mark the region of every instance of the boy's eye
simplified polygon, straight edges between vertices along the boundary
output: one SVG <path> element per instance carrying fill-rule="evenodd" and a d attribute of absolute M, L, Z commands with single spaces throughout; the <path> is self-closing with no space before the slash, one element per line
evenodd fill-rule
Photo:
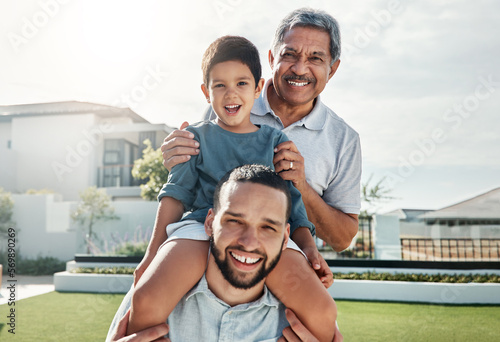
<path fill-rule="evenodd" d="M 220 88 L 225 86 L 222 84 L 217 84 L 213 86 L 215 87 L 213 88 Z"/>
<path fill-rule="evenodd" d="M 239 81 L 241 82 L 238 82 L 239 87 L 240 86 L 247 85 L 248 83 L 244 81 Z"/>

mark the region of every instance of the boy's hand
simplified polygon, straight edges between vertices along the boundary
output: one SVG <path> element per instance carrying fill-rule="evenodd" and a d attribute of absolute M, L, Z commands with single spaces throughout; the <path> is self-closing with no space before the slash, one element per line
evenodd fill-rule
<path fill-rule="evenodd" d="M 329 288 L 333 283 L 333 275 L 328 265 L 322 256 L 315 247 L 305 247 L 303 250 L 309 260 L 310 263 L 316 273 L 325 287 L 325 288 Z"/>
<path fill-rule="evenodd" d="M 165 138 L 161 148 L 163 159 L 163 164 L 169 171 L 176 165 L 188 161 L 191 157 L 191 155 L 197 155 L 199 152 L 199 142 L 196 141 L 193 134 L 185 129 L 190 123 L 184 121 L 179 130 L 175 130 L 172 132 Z"/>

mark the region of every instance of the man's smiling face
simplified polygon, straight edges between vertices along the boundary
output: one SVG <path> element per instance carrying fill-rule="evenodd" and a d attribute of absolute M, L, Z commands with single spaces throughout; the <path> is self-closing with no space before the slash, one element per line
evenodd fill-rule
<path fill-rule="evenodd" d="M 216 213 L 211 209 L 207 221 L 207 232 L 211 237 L 211 249 L 216 263 L 227 281 L 234 287 L 246 289 L 250 288 L 261 282 L 274 267 L 277 263 L 288 238 L 288 227 L 286 215 L 286 197 L 283 192 L 264 185 L 247 182 L 233 182 L 226 183 L 221 190 L 220 200 L 221 206 Z"/>

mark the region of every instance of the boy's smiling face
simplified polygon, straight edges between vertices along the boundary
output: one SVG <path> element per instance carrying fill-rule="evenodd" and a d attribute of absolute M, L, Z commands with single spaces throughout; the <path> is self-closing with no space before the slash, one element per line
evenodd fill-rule
<path fill-rule="evenodd" d="M 257 127 L 250 122 L 250 112 L 253 106 L 254 100 L 258 98 L 265 82 L 262 78 L 256 88 L 254 77 L 248 66 L 238 61 L 226 61 L 214 65 L 210 71 L 208 86 L 202 83 L 202 91 L 211 104 L 217 116 L 217 124 L 224 129 L 236 133 L 247 133 L 256 131 Z"/>

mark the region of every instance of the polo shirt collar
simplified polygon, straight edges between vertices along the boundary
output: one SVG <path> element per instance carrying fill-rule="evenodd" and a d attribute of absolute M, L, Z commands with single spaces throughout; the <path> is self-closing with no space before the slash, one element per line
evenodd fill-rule
<path fill-rule="evenodd" d="M 255 301 L 238 305 L 234 307 L 234 309 L 245 310 L 252 307 L 258 307 L 264 305 L 279 308 L 280 301 L 268 290 L 267 286 L 264 286 L 264 293 L 260 298 Z M 213 300 L 215 300 L 221 304 L 225 306 L 230 307 L 229 305 L 219 298 L 208 288 L 208 284 L 206 278 L 204 274 L 200 281 L 188 292 L 186 296 L 186 300 L 188 300 L 192 297 L 197 294 L 202 294 Z"/>
<path fill-rule="evenodd" d="M 315 104 L 312 111 L 305 117 L 292 125 L 299 125 L 311 130 L 322 130 L 326 124 L 327 116 L 327 111 L 324 105 L 321 100 L 321 94 L 316 99 Z M 268 87 L 272 86 L 272 79 L 268 79 L 265 85 L 261 94 L 261 101 L 255 101 L 256 109 L 251 111 L 252 113 L 259 116 L 264 116 L 267 114 L 277 117 L 274 112 L 271 108 L 269 102 L 267 92 Z"/>

